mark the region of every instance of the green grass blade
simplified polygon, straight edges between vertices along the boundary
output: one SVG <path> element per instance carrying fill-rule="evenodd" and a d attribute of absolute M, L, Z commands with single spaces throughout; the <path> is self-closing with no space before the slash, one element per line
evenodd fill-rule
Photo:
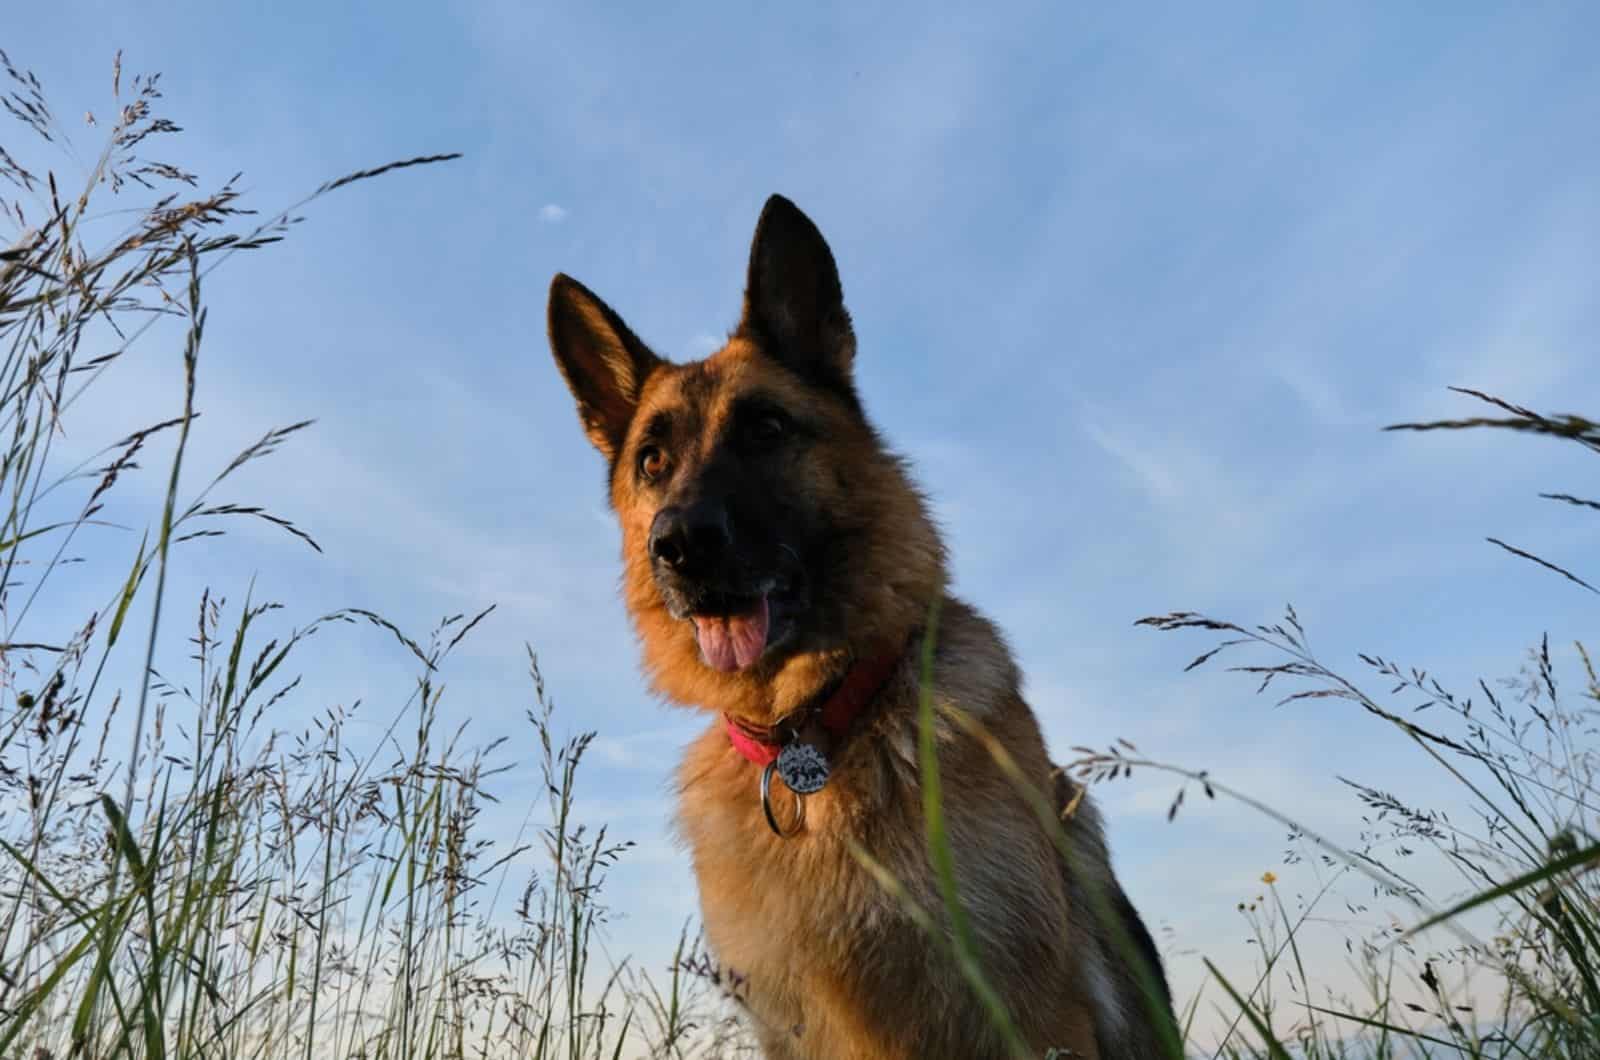
<path fill-rule="evenodd" d="M 114 646 L 119 636 L 129 608 L 137 593 L 137 589 L 145 569 L 145 551 L 148 541 L 148 533 L 142 540 L 135 560 L 124 586 L 108 632 L 107 648 Z"/>
<path fill-rule="evenodd" d="M 1406 933 L 1408 938 L 1466 912 L 1543 882 L 1561 873 L 1600 862 L 1600 842 L 1558 858 L 1537 869 L 1518 876 L 1502 884 L 1479 893 L 1424 920 Z"/>
<path fill-rule="evenodd" d="M 933 662 L 937 640 L 938 601 L 930 610 L 923 642 L 919 696 L 919 769 L 928 851 L 951 931 L 953 951 L 960 971 L 979 998 L 997 1031 L 1014 1057 L 1025 1058 L 1032 1054 L 1017 1030 L 1009 1010 L 982 970 L 974 937 L 960 898 L 952 851 L 944 823 L 942 789 L 938 760 L 933 699 Z"/>
<path fill-rule="evenodd" d="M 1277 1040 L 1258 1012 L 1246 1001 L 1208 958 L 1202 958 L 1206 968 L 1238 1006 L 1261 1037 L 1268 1050 L 1268 1056 L 1273 1060 L 1292 1060 L 1291 1056 L 1281 1043 Z"/>

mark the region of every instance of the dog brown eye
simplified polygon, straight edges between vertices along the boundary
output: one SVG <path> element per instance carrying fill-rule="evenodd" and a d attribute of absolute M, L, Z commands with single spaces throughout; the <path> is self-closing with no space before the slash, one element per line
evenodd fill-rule
<path fill-rule="evenodd" d="M 648 480 L 652 480 L 659 476 L 665 469 L 667 461 L 666 454 L 657 446 L 646 446 L 639 451 L 637 460 L 639 472 Z"/>
<path fill-rule="evenodd" d="M 753 421 L 749 429 L 749 436 L 751 440 L 760 445 L 772 445 L 783 438 L 787 430 L 787 425 L 781 416 L 774 414 L 766 414 Z"/>

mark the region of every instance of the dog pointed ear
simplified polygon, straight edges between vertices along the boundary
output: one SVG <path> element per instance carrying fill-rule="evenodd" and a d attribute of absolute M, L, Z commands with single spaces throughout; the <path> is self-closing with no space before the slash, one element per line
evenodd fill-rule
<path fill-rule="evenodd" d="M 833 255 L 816 225 L 788 199 L 776 194 L 768 198 L 756 227 L 749 262 L 742 332 L 755 332 L 769 352 L 788 367 L 809 379 L 849 387 L 855 348 L 854 336 Z"/>
<path fill-rule="evenodd" d="M 551 284 L 548 308 L 549 340 L 557 365 L 577 401 L 580 418 L 590 440 L 608 460 L 615 460 L 635 411 L 643 384 L 652 370 L 662 363 L 629 329 L 619 316 L 582 284 L 563 274 L 557 274 Z"/>

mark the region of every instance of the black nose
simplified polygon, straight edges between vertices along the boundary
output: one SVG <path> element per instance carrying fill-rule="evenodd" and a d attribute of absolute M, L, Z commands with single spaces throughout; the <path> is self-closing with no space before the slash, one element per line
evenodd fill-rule
<path fill-rule="evenodd" d="M 661 509 L 653 520 L 648 543 L 650 558 L 685 577 L 701 577 L 713 570 L 722 560 L 731 542 L 726 510 L 720 503 L 699 502 L 684 506 L 671 506 Z"/>

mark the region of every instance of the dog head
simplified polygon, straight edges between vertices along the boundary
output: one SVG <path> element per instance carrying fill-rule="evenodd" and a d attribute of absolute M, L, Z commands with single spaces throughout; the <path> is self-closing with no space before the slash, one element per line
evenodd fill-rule
<path fill-rule="evenodd" d="M 623 531 L 624 591 L 656 686 L 677 700 L 726 709 L 766 704 L 765 714 L 832 676 L 855 654 L 909 633 L 943 583 L 943 553 L 921 497 L 864 416 L 854 383 L 855 340 L 832 253 L 815 225 L 788 200 L 774 195 L 764 208 L 752 243 L 742 318 L 723 348 L 703 360 L 678 365 L 653 353 L 606 304 L 578 282 L 558 274 L 550 291 L 549 332 L 555 359 L 576 400 L 584 430 L 609 464 L 609 496 Z"/>

